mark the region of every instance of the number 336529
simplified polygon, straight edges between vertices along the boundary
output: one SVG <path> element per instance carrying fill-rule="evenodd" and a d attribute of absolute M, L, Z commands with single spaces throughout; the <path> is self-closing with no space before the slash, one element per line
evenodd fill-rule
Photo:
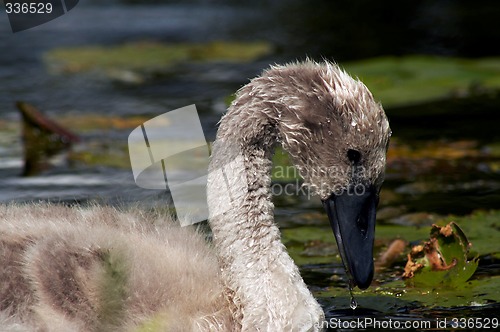
<path fill-rule="evenodd" d="M 50 14 L 54 8 L 50 2 L 46 3 L 37 3 L 33 2 L 29 3 L 11 2 L 7 2 L 9 3 L 5 3 L 6 9 L 6 13 L 9 14 L 13 13 L 16 14 Z"/>

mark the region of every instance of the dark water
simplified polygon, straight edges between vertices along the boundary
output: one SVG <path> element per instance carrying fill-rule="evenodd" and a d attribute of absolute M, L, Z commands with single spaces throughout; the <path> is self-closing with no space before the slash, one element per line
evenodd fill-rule
<path fill-rule="evenodd" d="M 398 55 L 419 53 L 474 57 L 500 54 L 498 39 L 500 9 L 495 0 L 465 1 L 421 1 L 408 4 L 390 0 L 382 4 L 371 1 L 297 1 L 261 0 L 247 5 L 230 1 L 159 1 L 113 1 L 104 6 L 96 1 L 82 2 L 71 12 L 45 25 L 12 35 L 6 15 L 0 15 L 0 79 L 2 83 L 0 98 L 0 117 L 13 112 L 12 97 L 38 103 L 55 112 L 64 112 L 70 109 L 86 112 L 98 109 L 117 114 L 158 113 L 166 108 L 183 106 L 187 98 L 198 103 L 232 92 L 250 77 L 255 75 L 269 63 L 296 59 L 308 56 L 319 58 L 324 57 L 341 61 L 384 55 Z M 164 86 L 160 97 L 157 93 L 141 92 L 140 96 L 125 94 L 103 82 L 76 77 L 59 77 L 48 74 L 42 62 L 42 53 L 55 47 L 96 44 L 111 45 L 135 40 L 153 40 L 169 42 L 190 42 L 216 40 L 268 40 L 275 46 L 275 53 L 261 62 L 227 70 L 232 73 L 222 89 L 212 86 L 186 85 L 181 97 L 177 97 L 178 91 Z"/>
<path fill-rule="evenodd" d="M 474 57 L 500 55 L 500 6 L 496 0 L 462 1 L 420 1 L 416 2 L 332 1 L 323 0 L 305 1 L 256 1 L 246 4 L 229 1 L 109 1 L 105 6 L 98 1 L 83 1 L 68 14 L 35 29 L 12 34 L 5 14 L 0 14 L 0 120 L 10 124 L 20 120 L 14 105 L 16 99 L 39 105 L 54 119 L 63 114 L 104 114 L 125 117 L 135 115 L 153 116 L 193 103 L 197 105 L 207 138 L 213 139 L 217 122 L 225 108 L 224 99 L 271 63 L 302 59 L 306 57 L 335 59 L 340 62 L 383 55 L 430 54 L 464 57 Z M 174 76 L 140 86 L 118 84 L 88 75 L 65 75 L 50 73 L 43 61 L 44 52 L 57 47 L 92 45 L 111 45 L 143 40 L 170 42 L 200 42 L 216 40 L 237 40 L 242 41 L 265 40 L 273 44 L 274 52 L 258 61 L 242 64 L 187 65 Z M 0 202 L 46 200 L 66 203 L 73 202 L 101 201 L 116 204 L 135 202 L 148 206 L 164 204 L 167 198 L 164 192 L 144 190 L 136 187 L 130 171 L 106 167 L 68 167 L 63 164 L 43 175 L 30 178 L 19 178 L 22 150 L 20 137 L 2 132 L 0 144 Z M 410 144 L 439 140 L 478 140 L 478 149 L 500 140 L 496 113 L 500 107 L 499 94 L 486 98 L 482 95 L 463 99 L 448 100 L 387 110 L 395 137 Z M 404 185 L 423 180 L 445 184 L 464 183 L 450 189 L 421 193 L 411 191 L 390 204 L 396 206 L 404 203 L 408 212 L 424 211 L 444 215 L 451 213 L 463 215 L 479 209 L 497 209 L 500 201 L 500 174 L 481 167 L 492 160 L 480 156 L 462 165 L 445 165 L 436 172 L 414 175 L 389 168 L 386 186 L 387 190 L 396 191 Z M 435 309 L 429 311 L 415 303 L 395 303 L 394 308 L 350 310 L 345 274 L 339 264 L 312 264 L 301 267 L 305 279 L 314 291 L 332 286 L 331 272 L 341 280 L 333 285 L 347 289 L 345 295 L 334 302 L 324 298 L 320 299 L 329 317 L 371 317 L 420 320 L 435 317 L 467 316 L 482 317 L 492 316 L 498 312 L 498 304 L 479 308 Z M 309 224 L 311 213 L 322 212 L 320 201 L 289 197 L 276 197 L 276 219 L 285 229 Z M 111 130 L 83 134 L 85 140 L 103 141 L 110 145 L 126 141 L 130 130 Z M 493 261 L 483 267 L 487 274 L 498 275 L 493 266 L 499 262 Z"/>

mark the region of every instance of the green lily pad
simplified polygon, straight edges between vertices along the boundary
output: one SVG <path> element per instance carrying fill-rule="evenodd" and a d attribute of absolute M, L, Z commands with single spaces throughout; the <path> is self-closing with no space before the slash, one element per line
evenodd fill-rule
<path fill-rule="evenodd" d="M 427 307 L 446 307 L 469 306 L 480 306 L 495 302 L 500 302 L 500 276 L 493 276 L 487 278 L 471 280 L 456 288 L 444 287 L 428 288 L 430 287 L 407 287 L 404 281 L 400 280 L 391 281 L 375 288 L 364 291 L 355 290 L 354 294 L 358 299 L 373 297 L 388 296 L 396 297 L 402 300 L 413 303 L 417 302 Z M 359 302 L 364 303 L 361 299 Z"/>
<path fill-rule="evenodd" d="M 125 147 L 115 148 L 111 149 L 108 147 L 93 145 L 88 147 L 85 150 L 81 149 L 78 151 L 71 151 L 68 156 L 68 159 L 73 163 L 80 163 L 87 166 L 102 166 L 114 168 L 129 169 L 131 168 L 129 154 Z"/>
<path fill-rule="evenodd" d="M 492 254 L 493 255 L 500 253 L 500 210 L 487 211 L 479 210 L 470 215 L 464 216 L 451 216 L 445 219 L 444 222 L 454 221 L 460 224 L 460 226 L 467 235 L 467 237 L 472 244 L 470 251 L 471 254 L 480 256 Z"/>
<path fill-rule="evenodd" d="M 111 77 L 122 76 L 123 71 L 133 74 L 132 80 L 136 80 L 135 76 L 137 72 L 156 72 L 164 70 L 182 62 L 191 61 L 195 62 L 212 61 L 243 62 L 252 61 L 271 52 L 272 46 L 266 42 L 233 42 L 215 41 L 208 43 L 189 43 L 167 44 L 156 42 L 138 42 L 112 46 L 89 46 L 65 48 L 57 48 L 49 51 L 45 54 L 44 59 L 51 69 L 57 72 L 77 73 L 92 70 L 105 70 Z"/>
<path fill-rule="evenodd" d="M 413 247 L 411 252 L 408 257 L 408 261 L 403 276 L 407 285 L 412 286 L 416 285 L 420 286 L 437 287 L 437 286 L 456 287 L 463 285 L 473 274 L 477 268 L 478 264 L 477 257 L 469 261 L 467 257 L 470 245 L 464 233 L 456 223 L 452 222 L 447 225 L 442 227 L 435 225 L 431 228 L 430 240 L 421 245 Z"/>
<path fill-rule="evenodd" d="M 315 264 L 330 263 L 334 261 L 341 262 L 336 246 L 333 234 L 329 226 L 321 227 L 303 226 L 305 227 L 298 227 L 281 230 L 282 238 L 283 243 L 286 245 L 288 252 L 297 265 L 310 264 Z"/>
<path fill-rule="evenodd" d="M 406 226 L 402 225 L 390 224 L 384 224 L 382 225 L 377 225 L 375 231 L 376 239 L 381 240 L 389 241 L 396 238 L 400 238 L 405 240 L 409 242 L 418 241 L 428 236 L 428 231 L 426 227 Z"/>
<path fill-rule="evenodd" d="M 500 89 L 500 58 L 496 57 L 477 59 L 468 59 L 416 55 L 400 57 L 381 57 L 342 64 L 350 74 L 358 76 L 370 89 L 376 98 L 382 101 L 385 107 L 400 106 L 453 97 L 463 97 L 485 89 L 491 89 L 496 90 Z"/>

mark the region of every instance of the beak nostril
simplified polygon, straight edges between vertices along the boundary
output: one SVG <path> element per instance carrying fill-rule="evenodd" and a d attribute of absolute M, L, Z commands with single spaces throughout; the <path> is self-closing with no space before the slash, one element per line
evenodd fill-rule
<path fill-rule="evenodd" d="M 364 238 L 366 238 L 369 226 L 369 222 L 368 217 L 372 208 L 372 202 L 369 198 L 367 201 L 365 201 L 357 218 L 356 219 L 356 223 L 359 230 Z"/>

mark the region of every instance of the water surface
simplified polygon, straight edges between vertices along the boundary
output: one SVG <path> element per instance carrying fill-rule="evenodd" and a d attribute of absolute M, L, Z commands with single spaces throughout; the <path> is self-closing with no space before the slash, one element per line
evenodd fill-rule
<path fill-rule="evenodd" d="M 476 1 L 472 7 L 464 2 L 428 1 L 411 4 L 390 1 L 383 5 L 367 1 L 333 5 L 323 1 L 259 1 L 252 6 L 223 1 L 154 2 L 114 1 L 105 6 L 95 2 L 81 3 L 68 14 L 38 28 L 12 35 L 5 15 L 0 16 L 0 202 L 47 200 L 64 204 L 102 202 L 117 205 L 137 204 L 145 207 L 160 206 L 170 201 L 166 192 L 140 189 L 135 185 L 130 169 L 95 163 L 67 162 L 63 157 L 56 167 L 39 176 L 21 179 L 22 157 L 19 116 L 14 106 L 16 99 L 35 104 L 55 119 L 101 115 L 125 119 L 135 116 L 152 117 L 192 103 L 197 105 L 207 139 L 214 139 L 217 122 L 225 108 L 227 97 L 270 64 L 310 56 L 319 59 L 323 57 L 344 61 L 383 55 L 401 55 L 419 53 L 473 57 L 500 54 L 499 43 L 492 42 L 500 30 L 487 25 L 498 23 L 499 7 L 495 1 Z M 398 225 L 423 228 L 451 214 L 466 217 L 477 210 L 498 209 L 500 200 L 500 139 L 496 114 L 500 106 L 499 94 L 479 91 L 477 94 L 387 109 L 393 131 L 393 140 L 388 161 L 387 179 L 381 197 L 379 226 Z M 466 300 L 455 305 L 433 305 L 417 299 L 405 299 L 405 290 L 397 286 L 385 286 L 400 280 L 404 258 L 377 276 L 368 293 L 354 293 L 359 304 L 356 310 L 350 309 L 351 300 L 344 271 L 319 199 L 282 195 L 275 198 L 276 219 L 283 231 L 285 240 L 306 281 L 323 306 L 328 318 L 373 318 L 401 320 L 418 320 L 459 317 L 498 317 L 498 296 L 482 297 L 476 303 Z M 273 44 L 273 53 L 250 63 L 188 63 L 178 67 L 172 73 L 138 85 L 106 79 L 99 75 L 58 73 L 51 70 L 43 59 L 47 51 L 61 47 L 93 45 L 118 45 L 125 42 L 149 40 L 168 43 L 222 40 L 265 40 Z M 104 128 L 81 130 L 74 126 L 84 141 L 74 149 L 123 153 L 128 135 L 133 128 Z M 498 252 L 487 252 L 481 258 L 480 267 L 472 279 L 499 285 Z M 376 253 L 383 250 L 387 240 L 380 234 Z"/>

